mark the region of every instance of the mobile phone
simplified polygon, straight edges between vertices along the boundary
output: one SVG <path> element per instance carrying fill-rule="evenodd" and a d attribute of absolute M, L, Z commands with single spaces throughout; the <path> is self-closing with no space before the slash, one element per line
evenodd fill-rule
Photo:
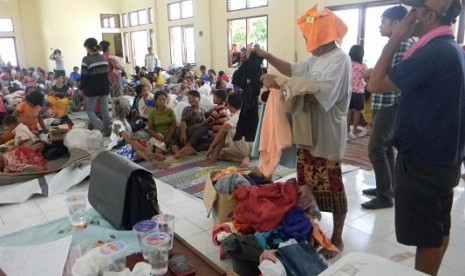
<path fill-rule="evenodd" d="M 174 275 L 178 276 L 182 276 L 195 275 L 196 273 L 195 267 L 193 265 L 186 257 L 184 254 L 180 253 L 179 254 L 175 254 L 169 257 L 168 264 L 168 266 L 170 270 Z"/>

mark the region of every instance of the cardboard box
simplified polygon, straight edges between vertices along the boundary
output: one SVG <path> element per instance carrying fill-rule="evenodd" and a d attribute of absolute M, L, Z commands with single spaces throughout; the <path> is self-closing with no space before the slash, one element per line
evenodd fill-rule
<path fill-rule="evenodd" d="M 70 129 L 58 128 L 53 128 L 55 129 L 50 129 L 50 141 L 53 142 L 59 142 L 63 141 L 66 135 L 69 130 Z"/>
<path fill-rule="evenodd" d="M 212 177 L 216 175 L 220 171 L 215 171 L 210 173 L 205 185 L 203 202 L 205 206 L 207 213 L 207 218 L 213 212 L 216 223 L 219 224 L 230 221 L 232 219 L 231 215 L 237 205 L 237 201 L 229 194 L 219 194 L 216 190 L 212 181 Z"/>

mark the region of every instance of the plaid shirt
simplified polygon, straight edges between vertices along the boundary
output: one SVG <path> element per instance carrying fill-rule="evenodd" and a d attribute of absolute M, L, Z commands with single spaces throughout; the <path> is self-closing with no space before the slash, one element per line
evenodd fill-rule
<path fill-rule="evenodd" d="M 392 92 L 380 94 L 372 94 L 372 109 L 377 110 L 394 105 L 399 103 L 401 93 L 400 89 Z M 391 67 L 401 62 L 403 58 L 405 53 L 415 42 L 412 38 L 408 38 L 402 42 L 399 47 L 392 60 Z"/>

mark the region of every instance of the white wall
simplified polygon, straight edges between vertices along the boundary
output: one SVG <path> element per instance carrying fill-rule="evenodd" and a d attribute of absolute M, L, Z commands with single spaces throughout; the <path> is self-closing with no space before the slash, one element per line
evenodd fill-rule
<path fill-rule="evenodd" d="M 196 61 L 198 65 L 203 64 L 207 67 L 232 73 L 234 69 L 228 67 L 227 20 L 255 16 L 268 15 L 268 50 L 275 55 L 283 59 L 293 62 L 309 56 L 305 49 L 305 42 L 296 25 L 296 19 L 318 2 L 317 1 L 299 0 L 269 0 L 269 6 L 232 12 L 227 12 L 226 0 L 193 0 L 194 17 L 182 20 L 168 21 L 167 4 L 180 0 L 81 0 L 77 1 L 69 0 L 9 0 L 0 2 L 0 16 L 10 16 L 14 18 L 15 30 L 13 34 L 17 39 L 18 55 L 20 66 L 42 66 L 49 70 L 53 68 L 55 62 L 47 60 L 50 53 L 49 48 L 60 48 L 65 58 L 65 66 L 68 74 L 74 65 L 80 65 L 81 60 L 85 53 L 82 44 L 87 37 L 94 37 L 98 40 L 102 40 L 102 32 L 127 32 L 154 29 L 155 33 L 155 48 L 164 67 L 171 63 L 170 56 L 169 27 L 184 25 L 194 25 L 195 35 Z M 117 29 L 101 29 L 100 24 L 100 13 L 119 14 L 149 8 L 154 8 L 154 23 L 150 25 Z M 347 4 L 355 0 L 327 0 L 322 2 L 327 6 Z M 270 67 L 271 73 L 275 71 Z"/>

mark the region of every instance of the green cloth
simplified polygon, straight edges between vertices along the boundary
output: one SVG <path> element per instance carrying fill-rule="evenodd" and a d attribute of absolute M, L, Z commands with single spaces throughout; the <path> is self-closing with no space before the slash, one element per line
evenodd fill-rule
<path fill-rule="evenodd" d="M 161 133 L 164 137 L 168 136 L 170 132 L 173 120 L 176 120 L 174 111 L 170 108 L 166 107 L 164 111 L 160 112 L 154 108 L 147 116 L 149 127 L 152 127 L 157 133 Z"/>
<path fill-rule="evenodd" d="M 84 253 L 93 248 L 100 242 L 122 241 L 127 245 L 126 256 L 141 251 L 136 234 L 132 231 L 120 231 L 116 230 L 92 208 L 86 212 L 90 218 L 90 222 L 86 228 L 82 229 L 72 227 L 69 221 L 68 217 L 56 220 L 43 225 L 31 227 L 9 235 L 0 238 L 0 247 L 11 246 L 22 246 L 35 245 L 58 240 L 67 236 L 72 235 L 72 241 L 71 246 L 80 245 L 81 249 Z"/>

